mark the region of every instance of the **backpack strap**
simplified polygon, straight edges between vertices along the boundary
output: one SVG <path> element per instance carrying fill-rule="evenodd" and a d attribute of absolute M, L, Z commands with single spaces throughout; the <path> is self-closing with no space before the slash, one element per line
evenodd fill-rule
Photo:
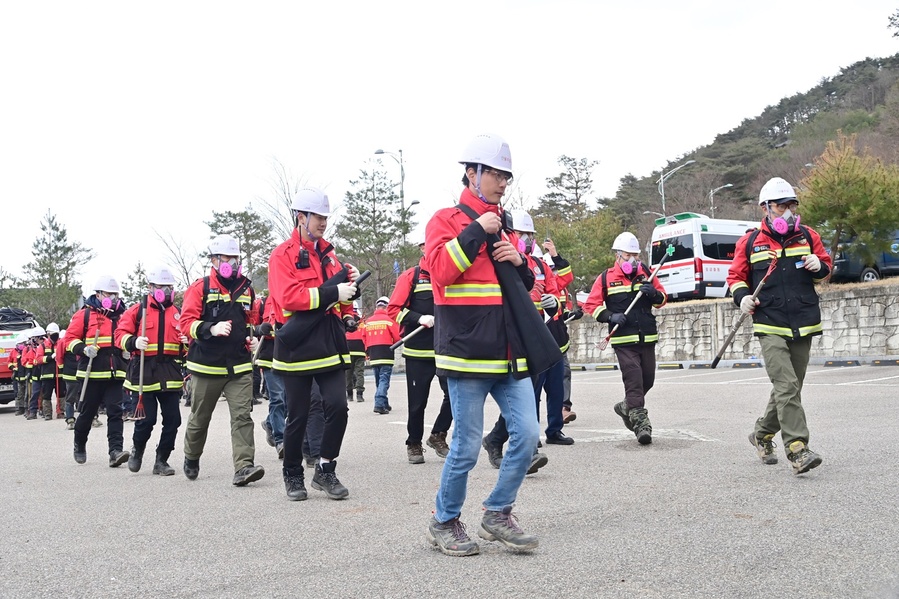
<path fill-rule="evenodd" d="M 88 306 L 84 306 L 83 311 L 84 309 L 84 314 L 83 321 L 84 319 L 83 327 L 82 340 L 85 344 L 87 341 L 87 332 L 89 324 L 90 316 L 90 309 Z"/>
<path fill-rule="evenodd" d="M 758 235 L 761 231 L 761 229 L 756 229 L 750 233 L 745 247 L 745 251 L 747 262 L 749 261 L 751 256 L 752 248 Z"/>

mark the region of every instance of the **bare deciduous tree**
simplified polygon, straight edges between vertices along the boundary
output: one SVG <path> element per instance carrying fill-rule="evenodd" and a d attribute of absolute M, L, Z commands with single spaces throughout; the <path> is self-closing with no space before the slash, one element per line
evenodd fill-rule
<path fill-rule="evenodd" d="M 165 248 L 170 260 L 169 266 L 174 265 L 174 274 L 181 289 L 185 289 L 203 273 L 202 255 L 192 244 L 188 244 L 180 240 L 175 239 L 171 233 L 162 234 L 154 229 L 154 233 Z"/>

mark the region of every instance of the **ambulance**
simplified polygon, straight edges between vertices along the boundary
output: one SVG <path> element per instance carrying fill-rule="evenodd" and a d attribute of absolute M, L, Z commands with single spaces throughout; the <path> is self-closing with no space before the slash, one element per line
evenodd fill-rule
<path fill-rule="evenodd" d="M 657 276 L 671 300 L 681 300 L 711 297 L 720 298 L 728 296 L 729 292 L 726 282 L 728 271 L 734 257 L 737 241 L 749 230 L 757 228 L 757 222 L 709 218 L 703 214 L 685 212 L 657 219 L 651 238 L 651 265 L 654 270 L 670 246 L 675 250 L 661 268 Z"/>

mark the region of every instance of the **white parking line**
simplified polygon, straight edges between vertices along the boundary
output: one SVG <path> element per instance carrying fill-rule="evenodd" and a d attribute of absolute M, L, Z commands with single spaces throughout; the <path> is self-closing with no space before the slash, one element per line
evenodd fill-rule
<path fill-rule="evenodd" d="M 870 383 L 887 380 L 899 379 L 899 375 L 895 375 L 897 376 L 883 377 L 873 379 L 869 379 L 857 381 L 853 381 L 840 383 L 836 383 L 835 386 L 857 385 L 861 384 Z"/>

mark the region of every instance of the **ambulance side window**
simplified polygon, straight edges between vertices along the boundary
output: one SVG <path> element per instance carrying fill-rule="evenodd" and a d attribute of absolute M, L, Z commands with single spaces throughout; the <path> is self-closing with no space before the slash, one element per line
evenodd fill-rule
<path fill-rule="evenodd" d="M 735 256 L 735 252 L 736 244 L 739 238 L 738 236 L 725 235 L 705 233 L 701 235 L 704 255 L 709 259 L 724 260 L 733 260 Z"/>
<path fill-rule="evenodd" d="M 664 253 L 669 245 L 674 246 L 674 254 L 667 260 L 670 262 L 681 260 L 692 260 L 694 257 L 692 234 L 688 234 L 661 240 L 653 243 L 652 252 L 652 264 L 658 264 L 661 260 Z"/>

